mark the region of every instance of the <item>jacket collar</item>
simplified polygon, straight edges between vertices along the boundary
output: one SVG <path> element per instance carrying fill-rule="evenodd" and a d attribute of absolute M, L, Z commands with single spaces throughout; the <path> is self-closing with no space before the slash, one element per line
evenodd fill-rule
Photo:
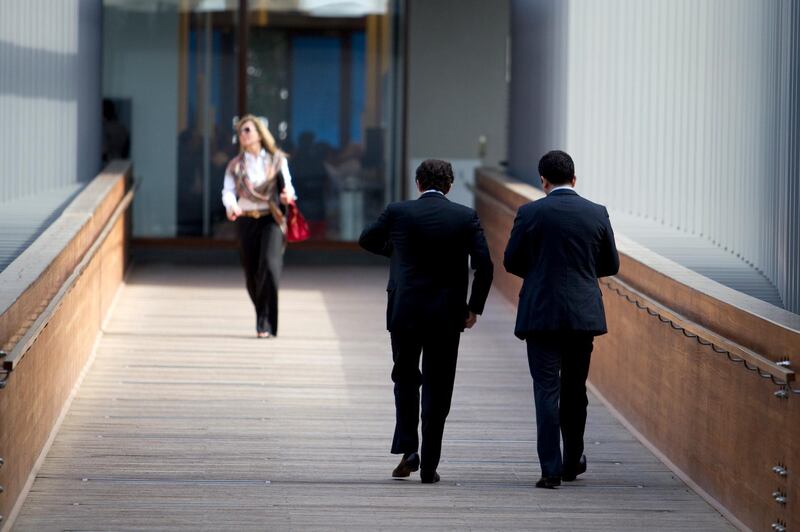
<path fill-rule="evenodd" d="M 559 188 L 561 189 L 554 190 L 549 193 L 548 196 L 557 195 L 577 195 L 577 192 L 572 188 Z"/>
<path fill-rule="evenodd" d="M 445 195 L 442 193 L 437 191 L 429 190 L 420 195 L 418 199 L 436 198 L 441 199 L 447 199 Z"/>

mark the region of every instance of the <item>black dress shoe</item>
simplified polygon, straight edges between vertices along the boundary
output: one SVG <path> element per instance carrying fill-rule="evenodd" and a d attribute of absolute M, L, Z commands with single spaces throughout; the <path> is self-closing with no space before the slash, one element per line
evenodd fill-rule
<path fill-rule="evenodd" d="M 420 462 L 420 458 L 417 452 L 405 454 L 396 468 L 392 471 L 392 477 L 397 478 L 404 478 L 410 476 L 411 473 L 417 471 L 419 468 Z"/>
<path fill-rule="evenodd" d="M 420 472 L 421 482 L 427 484 L 436 483 L 440 481 L 440 477 L 436 471 L 430 473 L 426 471 Z"/>
<path fill-rule="evenodd" d="M 586 456 L 582 455 L 577 465 L 573 467 L 565 467 L 562 477 L 563 481 L 575 481 L 577 476 L 587 471 L 587 463 Z"/>
<path fill-rule="evenodd" d="M 554 489 L 561 484 L 561 477 L 552 477 L 542 476 L 536 483 L 536 488 Z"/>

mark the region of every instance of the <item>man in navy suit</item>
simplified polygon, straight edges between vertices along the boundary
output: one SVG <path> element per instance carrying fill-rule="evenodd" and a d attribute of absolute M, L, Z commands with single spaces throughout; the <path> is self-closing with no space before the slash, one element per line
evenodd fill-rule
<path fill-rule="evenodd" d="M 524 279 L 519 298 L 515 335 L 526 341 L 529 365 L 533 380 L 537 427 L 537 448 L 542 474 L 536 487 L 555 488 L 563 481 L 571 481 L 586 470 L 583 440 L 588 402 L 585 384 L 588 374 L 594 337 L 607 333 L 602 297 L 597 278 L 617 274 L 619 262 L 612 229 L 606 208 L 580 197 L 574 190 L 576 180 L 572 158 L 564 151 L 551 151 L 541 158 L 538 168 L 545 198 L 523 205 L 518 211 L 504 255 L 504 266 L 507 271 Z M 563 441 L 563 458 L 561 453 L 560 437 Z"/>
<path fill-rule="evenodd" d="M 421 467 L 420 477 L 423 483 L 439 482 L 438 467 L 445 421 L 449 412 L 455 375 L 460 332 L 473 326 L 484 308 L 493 276 L 493 267 L 488 248 L 477 214 L 473 209 L 451 202 L 446 198 L 454 179 L 451 164 L 440 160 L 426 160 L 416 169 L 416 183 L 421 194 L 419 199 L 390 204 L 375 222 L 363 231 L 359 243 L 364 249 L 390 258 L 390 275 L 388 285 L 387 328 L 390 332 L 394 366 L 392 371 L 396 412 L 396 423 L 391 452 L 403 456 L 392 477 L 406 477 Z M 422 446 L 420 459 L 417 427 L 420 419 L 420 385 L 422 389 Z M 468 301 L 469 259 L 475 272 L 470 296 Z"/>

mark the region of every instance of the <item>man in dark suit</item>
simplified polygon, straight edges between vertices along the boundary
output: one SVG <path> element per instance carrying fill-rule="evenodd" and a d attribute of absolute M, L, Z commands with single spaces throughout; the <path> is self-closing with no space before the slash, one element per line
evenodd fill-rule
<path fill-rule="evenodd" d="M 493 276 L 493 267 L 486 241 L 476 211 L 445 199 L 454 179 L 451 164 L 440 160 L 426 160 L 416 169 L 416 183 L 421 194 L 419 199 L 390 204 L 375 222 L 363 231 L 359 243 L 364 249 L 390 258 L 390 273 L 388 285 L 387 328 L 390 332 L 394 366 L 392 371 L 396 412 L 396 423 L 391 453 L 404 455 L 393 472 L 392 477 L 406 477 L 421 467 L 420 477 L 423 483 L 439 482 L 438 467 L 445 421 L 449 412 L 454 381 L 460 333 L 473 326 L 483 310 Z M 417 427 L 420 419 L 420 384 L 422 388 L 422 446 L 420 459 Z M 467 303 L 470 257 L 475 271 L 471 294 Z M 420 373 L 420 354 L 423 368 Z"/>
<path fill-rule="evenodd" d="M 607 330 L 602 298 L 597 278 L 617 274 L 619 262 L 612 229 L 606 208 L 582 198 L 573 190 L 576 180 L 572 158 L 563 151 L 551 151 L 541 158 L 538 168 L 546 198 L 523 205 L 518 211 L 505 252 L 504 265 L 507 271 L 524 279 L 519 298 L 515 335 L 526 341 L 529 365 L 533 380 L 537 427 L 537 448 L 542 474 L 536 487 L 553 488 L 565 481 L 571 481 L 586 470 L 583 440 L 588 402 L 585 385 L 588 374 L 594 336 L 605 334 Z M 559 439 L 559 431 L 563 444 L 563 461 Z"/>

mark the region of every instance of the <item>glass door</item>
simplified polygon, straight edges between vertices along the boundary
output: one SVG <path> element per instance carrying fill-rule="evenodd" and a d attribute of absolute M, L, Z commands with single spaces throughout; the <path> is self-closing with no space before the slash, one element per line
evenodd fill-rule
<path fill-rule="evenodd" d="M 289 164 L 301 208 L 309 220 L 314 240 L 355 241 L 365 223 L 375 218 L 388 201 L 397 197 L 401 140 L 399 114 L 399 0 L 356 0 L 335 3 L 328 0 L 175 0 L 104 0 L 103 93 L 130 134 L 130 155 L 139 187 L 134 205 L 134 236 L 155 238 L 194 237 L 235 239 L 235 227 L 226 219 L 220 196 L 226 164 L 238 151 L 232 123 L 243 112 L 265 117 L 280 147 L 289 154 Z"/>
<path fill-rule="evenodd" d="M 177 236 L 212 236 L 225 238 L 234 236 L 226 221 L 225 214 L 220 198 L 225 168 L 229 159 L 238 152 L 232 141 L 232 120 L 238 110 L 237 10 L 220 5 L 200 3 L 181 13 L 179 36 L 179 85 L 177 183 Z"/>
<path fill-rule="evenodd" d="M 289 154 L 290 171 L 299 198 L 298 203 L 309 222 L 314 240 L 355 241 L 366 223 L 377 217 L 392 193 L 394 173 L 385 158 L 393 146 L 395 128 L 393 94 L 396 57 L 390 14 L 385 4 L 376 6 L 373 2 L 359 10 L 318 14 L 311 8 L 282 10 L 253 9 L 248 16 L 247 105 L 249 112 L 266 117 L 272 132 L 282 149 Z"/>

